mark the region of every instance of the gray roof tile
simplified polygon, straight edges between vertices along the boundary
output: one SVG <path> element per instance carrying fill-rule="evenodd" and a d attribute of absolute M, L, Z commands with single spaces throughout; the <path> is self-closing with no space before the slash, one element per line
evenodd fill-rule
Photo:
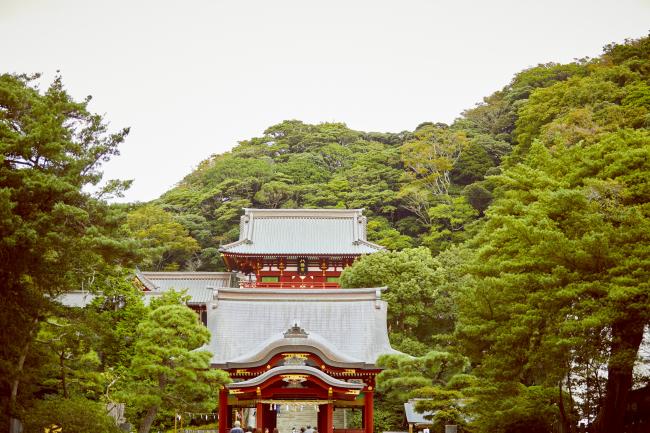
<path fill-rule="evenodd" d="M 212 336 L 208 349 L 213 353 L 212 364 L 224 366 L 229 361 L 242 360 L 252 354 L 257 354 L 266 347 L 276 347 L 270 343 L 282 340 L 285 332 L 296 323 L 325 346 L 334 349 L 337 355 L 373 365 L 380 354 L 400 353 L 391 348 L 388 338 L 386 320 L 387 304 L 376 296 L 381 289 L 340 289 L 336 290 L 292 289 L 267 289 L 263 292 L 247 289 L 219 289 L 212 308 L 208 308 L 208 327 Z"/>
<path fill-rule="evenodd" d="M 225 253 L 258 255 L 263 254 L 289 254 L 298 255 L 302 254 L 353 255 L 369 254 L 384 248 L 366 240 L 366 219 L 362 214 L 363 209 L 245 209 L 240 226 L 240 240 L 223 246 L 219 249 Z"/>
<path fill-rule="evenodd" d="M 232 274 L 227 272 L 137 272 L 136 276 L 151 292 L 145 292 L 145 302 L 148 302 L 148 297 L 152 296 L 156 296 L 170 290 L 181 291 L 185 289 L 190 297 L 189 304 L 206 304 L 212 300 L 212 291 L 208 287 L 217 289 L 231 286 Z"/>
<path fill-rule="evenodd" d="M 407 423 L 412 424 L 424 424 L 431 425 L 433 420 L 427 420 L 424 416 L 432 417 L 434 414 L 434 412 L 428 412 L 420 413 L 415 410 L 415 404 L 417 401 L 417 399 L 407 401 L 404 405 L 405 414 L 407 419 Z"/>

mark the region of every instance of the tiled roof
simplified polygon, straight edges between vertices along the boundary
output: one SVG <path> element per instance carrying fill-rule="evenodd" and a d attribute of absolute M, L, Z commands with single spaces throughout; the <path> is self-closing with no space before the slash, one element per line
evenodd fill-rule
<path fill-rule="evenodd" d="M 350 367 L 354 364 L 360 368 L 364 367 L 363 361 L 351 357 L 344 353 L 342 353 L 328 341 L 324 338 L 313 332 L 309 333 L 303 337 L 299 338 L 294 338 L 285 332 L 283 333 L 278 333 L 266 341 L 252 352 L 244 354 L 228 363 L 228 368 L 236 367 L 241 368 L 260 365 L 268 361 L 272 356 L 284 351 L 309 351 L 327 359 L 331 365 Z"/>
<path fill-rule="evenodd" d="M 231 286 L 232 274 L 227 272 L 139 272 L 135 275 L 149 291 L 145 292 L 145 302 L 148 302 L 151 296 L 157 296 L 167 291 L 172 290 L 179 291 L 186 290 L 190 297 L 189 304 L 205 304 L 211 301 L 213 292 L 211 289 L 217 289 Z"/>
<path fill-rule="evenodd" d="M 183 290 L 191 297 L 187 302 L 188 305 L 204 305 L 208 303 L 212 300 L 213 290 L 208 288 L 191 288 L 187 289 L 173 289 L 179 292 Z M 143 294 L 143 300 L 145 305 L 149 305 L 152 299 L 161 296 L 166 292 L 163 291 L 144 291 Z"/>
<path fill-rule="evenodd" d="M 166 291 L 172 289 L 177 289 L 204 288 L 207 286 L 216 288 L 227 287 L 231 285 L 232 274 L 228 272 L 141 272 L 137 274 L 138 277 L 142 276 L 149 282 L 153 284 L 157 291 Z"/>
<path fill-rule="evenodd" d="M 211 333 L 211 341 L 207 349 L 213 353 L 212 364 L 223 367 L 230 361 L 243 362 L 258 359 L 265 349 L 277 349 L 276 345 L 286 339 L 284 333 L 296 323 L 308 334 L 309 338 L 295 338 L 298 344 L 318 346 L 328 355 L 348 362 L 353 360 L 370 366 L 374 364 L 378 356 L 383 354 L 400 353 L 391 348 L 387 332 L 387 304 L 377 296 L 384 289 L 333 289 L 329 290 L 307 289 L 218 289 L 212 308 L 208 309 L 208 327 Z M 313 345 L 314 341 L 318 341 L 319 345 Z"/>
<path fill-rule="evenodd" d="M 244 381 L 231 383 L 225 386 L 228 388 L 243 388 L 257 386 L 262 384 L 270 378 L 280 375 L 287 374 L 305 374 L 317 377 L 326 383 L 331 386 L 361 390 L 366 386 L 362 383 L 347 382 L 333 377 L 315 368 L 307 366 L 278 366 L 256 377 Z"/>
<path fill-rule="evenodd" d="M 225 253 L 254 255 L 263 254 L 289 254 L 298 255 L 302 254 L 353 255 L 369 254 L 384 248 L 366 240 L 366 219 L 362 214 L 363 209 L 245 209 L 245 213 L 241 218 L 239 240 L 221 247 L 220 251 Z"/>
<path fill-rule="evenodd" d="M 426 419 L 425 416 L 432 417 L 434 414 L 434 412 L 428 412 L 420 413 L 415 410 L 415 405 L 418 399 L 412 399 L 405 403 L 404 404 L 405 415 L 407 420 L 407 424 L 423 424 L 430 425 L 433 423 L 431 419 Z"/>
<path fill-rule="evenodd" d="M 70 291 L 62 294 L 56 298 L 57 301 L 66 306 L 71 307 L 80 307 L 82 308 L 87 306 L 95 299 L 97 295 L 86 291 Z"/>

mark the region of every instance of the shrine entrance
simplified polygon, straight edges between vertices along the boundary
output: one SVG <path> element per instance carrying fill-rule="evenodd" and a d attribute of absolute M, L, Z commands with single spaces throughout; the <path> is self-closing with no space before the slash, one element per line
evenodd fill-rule
<path fill-rule="evenodd" d="M 314 426 L 322 433 L 334 433 L 338 431 L 349 433 L 358 432 L 373 433 L 373 387 L 353 378 L 347 381 L 332 377 L 320 369 L 304 365 L 297 366 L 285 365 L 269 369 L 264 373 L 251 379 L 232 383 L 220 391 L 219 413 L 220 417 L 219 429 L 220 433 L 226 433 L 232 425 L 235 419 L 242 419 L 242 426 L 246 425 L 248 420 L 243 415 L 245 407 L 254 413 L 255 424 L 251 426 L 262 432 L 276 428 L 282 433 L 291 433 L 294 426 L 298 432 L 301 427 Z M 352 429 L 346 428 L 344 409 L 356 408 L 362 411 L 364 423 L 361 429 Z M 335 423 L 335 410 L 338 416 L 339 421 Z"/>
<path fill-rule="evenodd" d="M 240 420 L 242 428 L 255 427 L 258 432 L 264 432 L 267 428 L 271 433 L 275 427 L 282 433 L 291 433 L 293 429 L 299 433 L 301 427 L 306 428 L 310 426 L 321 432 L 348 433 L 365 433 L 373 428 L 370 423 L 364 423 L 364 405 L 356 402 L 352 405 L 347 402 L 308 400 L 262 400 L 258 401 L 243 401 L 237 402 L 233 405 L 228 405 L 225 430 L 229 430 L 235 420 Z M 352 424 L 353 411 L 360 411 L 362 415 L 362 425 L 355 428 Z"/>

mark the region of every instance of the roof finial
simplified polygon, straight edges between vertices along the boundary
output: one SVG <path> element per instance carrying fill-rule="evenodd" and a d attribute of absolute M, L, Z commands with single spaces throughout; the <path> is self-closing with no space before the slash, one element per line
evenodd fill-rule
<path fill-rule="evenodd" d="M 307 338 L 309 334 L 302 328 L 300 326 L 297 320 L 294 320 L 294 324 L 283 334 L 285 338 Z"/>

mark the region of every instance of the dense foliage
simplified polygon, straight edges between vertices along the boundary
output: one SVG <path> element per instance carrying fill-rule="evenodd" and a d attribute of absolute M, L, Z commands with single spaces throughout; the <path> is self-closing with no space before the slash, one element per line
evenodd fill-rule
<path fill-rule="evenodd" d="M 632 370 L 645 328 L 650 321 L 650 189 L 649 76 L 650 40 L 646 39 L 608 48 L 602 59 L 584 64 L 580 74 L 532 93 L 527 103 L 519 109 L 514 134 L 517 144 L 512 158 L 505 165 L 503 174 L 492 179 L 497 199 L 487 212 L 486 223 L 467 247 L 475 250 L 466 270 L 474 279 L 458 293 L 459 319 L 457 331 L 465 352 L 474 361 L 476 375 L 503 391 L 502 395 L 521 395 L 514 383 L 531 387 L 556 388 L 559 421 L 567 431 L 578 416 L 596 419 L 598 431 L 614 431 L 624 423 L 625 400 L 633 381 Z M 584 407 L 576 408 L 571 398 L 565 398 L 563 389 L 583 393 Z M 479 423 L 491 418 L 495 405 L 481 407 Z M 607 367 L 607 378 L 600 376 L 599 367 Z"/>
<path fill-rule="evenodd" d="M 393 347 L 406 353 L 422 356 L 433 345 L 452 331 L 455 318 L 450 294 L 444 290 L 443 279 L 440 262 L 432 258 L 431 253 L 427 248 L 421 247 L 399 251 L 389 251 L 372 254 L 345 272 L 341 278 L 341 284 L 346 287 L 379 287 L 386 286 L 387 290 L 382 296 L 390 305 L 388 312 L 388 326 Z"/>
<path fill-rule="evenodd" d="M 111 134 L 101 117 L 88 112 L 86 108 L 89 98 L 82 102 L 75 102 L 67 95 L 58 77 L 43 94 L 33 85 L 35 77 L 8 75 L 0 75 L 0 216 L 0 255 L 2 262 L 0 269 L 0 328 L 0 402 L 5 426 L 8 414 L 20 414 L 19 390 L 22 381 L 27 378 L 24 367 L 39 331 L 40 324 L 53 307 L 52 299 L 64 292 L 76 289 L 92 289 L 102 276 L 119 272 L 119 266 L 133 262 L 134 244 L 125 237 L 122 228 L 123 215 L 104 201 L 83 191 L 85 186 L 97 184 L 101 177 L 99 170 L 101 163 L 117 153 L 117 147 L 128 132 L 128 128 Z M 100 191 L 99 195 L 118 194 L 127 184 L 115 181 Z"/>
<path fill-rule="evenodd" d="M 38 401 L 25 418 L 25 432 L 32 432 L 55 431 L 58 430 L 73 433 L 118 433 L 122 431 L 117 426 L 114 419 L 107 415 L 105 405 L 84 398 L 74 397 L 72 398 L 51 398 Z"/>
<path fill-rule="evenodd" d="M 180 255 L 196 250 L 196 241 L 188 237 L 186 229 L 162 210 L 139 208 L 127 216 L 128 207 L 107 204 L 105 198 L 121 194 L 130 182 L 109 181 L 93 196 L 83 189 L 101 181 L 100 164 L 118 153 L 117 147 L 124 139 L 129 129 L 110 134 L 102 117 L 87 111 L 90 98 L 78 103 L 68 96 L 59 77 L 42 93 L 35 84 L 37 76 L 0 75 L 0 229 L 2 233 L 0 252 L 3 262 L 0 268 L 0 387 L 1 421 L 4 431 L 8 430 L 11 417 L 22 420 L 26 431 L 40 431 L 57 426 L 71 432 L 118 432 L 115 419 L 107 415 L 107 405 L 124 401 L 114 399 L 113 390 L 123 391 L 139 370 L 134 365 L 149 337 L 139 324 L 155 306 L 144 307 L 139 290 L 128 279 L 136 262 L 158 264 L 169 250 Z M 194 313 L 184 306 L 177 305 L 168 322 L 156 324 L 157 333 L 177 329 L 176 315 L 198 339 L 189 350 L 205 342 L 207 332 Z M 192 375 L 191 368 L 205 369 L 208 353 L 196 352 L 191 355 L 184 371 L 193 385 L 187 389 L 192 392 L 224 382 L 220 372 L 212 371 L 202 383 L 203 372 Z M 58 301 L 68 292 L 80 290 L 97 296 L 91 305 L 83 309 L 62 306 Z M 158 348 L 177 352 L 178 340 L 160 341 Z M 12 431 L 17 431 L 17 423 L 12 422 Z M 148 382 L 140 376 L 140 385 Z"/>
<path fill-rule="evenodd" d="M 208 270 L 223 267 L 217 253 L 219 245 L 236 239 L 241 207 L 279 208 L 318 207 L 365 208 L 370 220 L 368 230 L 369 238 L 393 250 L 422 245 L 438 250 L 465 238 L 465 225 L 477 218 L 489 201 L 489 192 L 476 184 L 510 146 L 505 142 L 469 139 L 464 132 L 442 124 L 422 124 L 415 131 L 396 134 L 365 133 L 351 130 L 341 123 L 310 125 L 295 120 L 283 122 L 267 129 L 263 136 L 242 142 L 231 151 L 206 160 L 176 187 L 161 197 L 155 204 L 172 214 L 200 244 L 201 250 L 190 256 L 180 257 L 170 254 L 161 266 Z M 495 159 L 490 158 L 484 146 L 490 146 Z"/>
<path fill-rule="evenodd" d="M 447 250 L 463 255 L 463 260 L 447 261 L 446 272 L 465 279 L 459 285 L 448 278 L 444 286 L 456 309 L 455 343 L 445 347 L 469 357 L 476 382 L 459 396 L 473 416 L 473 427 L 481 431 L 572 431 L 579 419 L 593 420 L 599 432 L 614 431 L 624 423 L 625 399 L 633 383 L 633 367 L 644 332 L 650 321 L 650 254 L 649 246 L 650 176 L 650 89 L 648 85 L 650 40 L 644 39 L 607 47 L 603 58 L 565 66 L 547 65 L 520 73 L 509 87 L 487 99 L 485 104 L 467 112 L 454 126 L 483 131 L 512 143 L 512 152 L 486 180 L 473 185 L 487 189 L 493 204 L 479 211 L 483 216 L 465 234 L 467 241 L 459 248 Z M 364 258 L 341 277 L 346 284 L 361 285 L 375 280 L 371 274 L 362 274 L 377 258 Z M 516 110 L 490 110 L 497 101 L 519 105 Z M 524 82 L 540 85 L 520 98 L 519 88 Z M 424 283 L 412 295 L 426 299 L 431 288 Z M 404 291 L 400 281 L 389 290 Z M 433 402 L 444 402 L 444 396 L 433 396 Z M 437 240 L 433 252 L 445 247 Z M 501 122 L 509 119 L 510 126 L 504 130 Z M 404 306 L 393 302 L 390 307 L 399 310 Z M 387 379 L 382 386 L 390 388 L 393 384 Z M 481 118 L 488 113 L 498 118 Z"/>
<path fill-rule="evenodd" d="M 175 412 L 186 411 L 210 411 L 216 406 L 217 387 L 229 381 L 228 375 L 223 371 L 210 368 L 211 353 L 205 350 L 197 350 L 209 342 L 210 334 L 206 327 L 198 321 L 196 313 L 182 304 L 173 302 L 169 305 L 162 305 L 152 310 L 145 319 L 140 322 L 137 329 L 139 336 L 134 348 L 134 354 L 125 384 L 122 387 L 121 397 L 128 402 L 133 411 L 140 415 L 141 421 L 138 429 L 138 433 L 148 433 L 159 412 L 166 411 L 169 417 L 175 416 Z"/>

